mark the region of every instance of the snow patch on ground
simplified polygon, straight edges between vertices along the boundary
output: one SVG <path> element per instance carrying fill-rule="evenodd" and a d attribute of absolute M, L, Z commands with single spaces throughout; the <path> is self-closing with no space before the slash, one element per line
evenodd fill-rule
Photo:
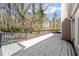
<path fill-rule="evenodd" d="M 33 45 L 40 42 L 41 41 L 45 40 L 46 39 L 54 35 L 53 33 L 49 33 L 38 37 L 32 38 L 27 40 L 27 41 L 16 42 L 16 43 L 8 44 L 1 47 L 1 50 L 0 50 L 1 51 L 0 53 L 2 52 L 2 54 L 3 56 L 9 56 L 21 50 L 21 49 L 25 49 L 32 46 Z M 18 44 L 18 43 L 20 43 Z M 19 44 L 21 44 L 19 45 Z M 23 45 L 21 46 L 21 45 Z M 23 46 L 23 47 L 22 47 Z"/>
<path fill-rule="evenodd" d="M 39 42 L 44 40 L 54 35 L 53 33 L 48 33 L 50 34 L 47 34 L 34 38 L 28 40 L 20 43 L 21 44 L 24 46 L 26 47 L 23 49 L 25 49 L 37 43 L 39 43 Z"/>

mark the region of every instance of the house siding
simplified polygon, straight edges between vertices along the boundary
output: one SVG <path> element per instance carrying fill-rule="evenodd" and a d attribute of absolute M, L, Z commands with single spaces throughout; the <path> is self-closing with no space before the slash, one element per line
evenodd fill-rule
<path fill-rule="evenodd" d="M 62 26 L 62 39 L 69 41 L 71 41 L 71 20 L 67 18 L 63 21 Z"/>

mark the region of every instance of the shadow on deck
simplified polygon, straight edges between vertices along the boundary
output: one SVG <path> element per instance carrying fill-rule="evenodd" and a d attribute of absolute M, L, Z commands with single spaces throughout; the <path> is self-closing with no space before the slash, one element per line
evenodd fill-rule
<path fill-rule="evenodd" d="M 13 54 L 12 56 L 74 56 L 75 54 L 72 46 L 69 42 L 62 40 L 61 39 L 61 34 L 57 33 L 56 34 L 55 32 L 53 36 L 46 39 L 28 48 L 27 49 L 23 49 Z"/>

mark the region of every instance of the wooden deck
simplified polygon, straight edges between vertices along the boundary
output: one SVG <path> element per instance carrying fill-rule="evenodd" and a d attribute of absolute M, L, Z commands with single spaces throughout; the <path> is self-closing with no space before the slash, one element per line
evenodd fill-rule
<path fill-rule="evenodd" d="M 70 43 L 63 40 L 61 40 L 61 35 L 59 34 L 55 34 L 55 35 L 51 37 L 36 44 L 26 49 L 24 49 L 12 55 L 15 56 L 74 56 L 74 54 L 75 56 L 74 51 L 71 44 Z"/>

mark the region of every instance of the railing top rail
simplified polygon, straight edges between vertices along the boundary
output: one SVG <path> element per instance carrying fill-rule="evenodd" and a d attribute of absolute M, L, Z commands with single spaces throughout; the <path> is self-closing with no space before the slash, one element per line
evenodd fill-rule
<path fill-rule="evenodd" d="M 25 33 L 23 32 L 0 32 L 0 34 L 12 34 L 16 33 L 20 34 L 21 33 Z"/>
<path fill-rule="evenodd" d="M 28 32 L 0 32 L 0 34 L 11 34 L 18 33 L 19 34 L 26 33 Z M 53 30 L 34 30 L 31 32 L 35 32 L 44 31 L 55 31 Z M 56 29 L 59 31 L 61 29 Z"/>

